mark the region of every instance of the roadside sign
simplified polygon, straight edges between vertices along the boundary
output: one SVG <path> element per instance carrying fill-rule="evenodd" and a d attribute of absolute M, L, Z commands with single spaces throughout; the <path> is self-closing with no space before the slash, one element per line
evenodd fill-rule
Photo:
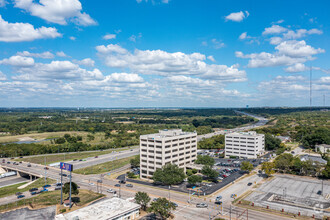
<path fill-rule="evenodd" d="M 60 164 L 60 169 L 69 171 L 73 171 L 73 165 L 71 164 L 66 163 L 62 162 Z"/>

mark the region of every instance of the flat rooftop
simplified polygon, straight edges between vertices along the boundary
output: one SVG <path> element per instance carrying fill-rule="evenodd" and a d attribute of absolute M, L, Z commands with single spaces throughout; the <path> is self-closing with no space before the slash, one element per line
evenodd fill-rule
<path fill-rule="evenodd" d="M 145 135 L 141 135 L 141 138 L 147 138 L 147 139 L 151 138 L 155 139 L 160 138 L 177 137 L 185 135 L 194 134 L 198 135 L 197 134 L 196 132 L 184 132 L 180 129 L 173 129 L 169 130 L 165 129 L 166 130 L 159 130 L 159 133 L 149 134 Z"/>
<path fill-rule="evenodd" d="M 112 199 L 107 199 L 96 203 L 77 210 L 64 214 L 57 215 L 54 220 L 68 220 L 77 219 L 81 220 L 94 219 L 102 220 L 111 219 L 115 219 L 118 217 L 136 210 L 140 208 L 140 206 L 141 205 L 118 198 L 110 198 Z"/>
<path fill-rule="evenodd" d="M 254 131 L 250 131 L 248 132 L 235 132 L 227 134 L 225 135 L 228 136 L 245 136 L 243 137 L 249 136 L 251 137 L 264 136 L 263 134 L 259 134 Z"/>

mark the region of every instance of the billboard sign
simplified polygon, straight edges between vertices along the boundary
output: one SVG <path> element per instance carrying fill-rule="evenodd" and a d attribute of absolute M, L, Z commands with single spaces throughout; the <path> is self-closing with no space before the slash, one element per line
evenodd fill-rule
<path fill-rule="evenodd" d="M 60 164 L 60 169 L 69 171 L 73 171 L 73 165 L 71 164 L 66 163 L 62 162 Z"/>

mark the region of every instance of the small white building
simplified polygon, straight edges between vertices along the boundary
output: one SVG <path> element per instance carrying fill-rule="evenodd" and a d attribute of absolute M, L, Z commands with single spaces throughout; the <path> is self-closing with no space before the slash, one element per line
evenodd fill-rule
<path fill-rule="evenodd" d="M 197 156 L 197 132 L 184 132 L 180 129 L 173 129 L 171 130 L 160 130 L 159 133 L 144 135 L 140 135 L 140 178 L 152 178 L 153 174 L 157 168 L 162 168 L 166 164 L 170 163 L 173 164 L 177 164 L 181 168 L 185 168 L 186 165 L 192 163 L 196 160 Z"/>
<path fill-rule="evenodd" d="M 107 199 L 90 205 L 85 207 L 68 213 L 62 214 L 55 216 L 55 220 L 91 220 L 95 219 L 100 220 L 133 220 L 139 218 L 139 213 L 140 205 L 118 198 L 110 198 L 112 199 Z"/>
<path fill-rule="evenodd" d="M 324 144 L 319 144 L 321 145 L 317 145 L 315 146 L 315 150 L 316 152 L 320 151 L 322 153 L 330 153 L 330 145 Z"/>
<path fill-rule="evenodd" d="M 230 133 L 225 135 L 225 157 L 235 156 L 241 158 L 247 158 L 251 159 L 256 158 L 261 155 L 264 154 L 265 150 L 265 138 L 264 134 L 258 134 L 254 131 L 250 131 L 248 132 L 238 132 Z"/>

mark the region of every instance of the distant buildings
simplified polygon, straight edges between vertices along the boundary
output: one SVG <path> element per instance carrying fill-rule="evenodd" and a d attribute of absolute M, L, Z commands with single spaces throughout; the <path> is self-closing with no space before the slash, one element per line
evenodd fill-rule
<path fill-rule="evenodd" d="M 55 217 L 55 220 L 85 220 L 89 219 L 108 220 L 126 220 L 128 219 L 133 220 L 139 218 L 139 214 L 140 205 L 118 198 L 112 198 L 101 201 L 95 203 L 77 210 L 64 214 L 60 214 Z"/>
<path fill-rule="evenodd" d="M 247 158 L 251 159 L 256 158 L 264 153 L 265 149 L 265 139 L 264 134 L 258 134 L 254 131 L 251 131 L 247 132 L 240 132 L 238 133 L 236 132 L 228 134 L 225 135 L 225 157 L 235 156 L 241 158 Z"/>
<path fill-rule="evenodd" d="M 330 145 L 324 144 L 319 144 L 321 145 L 317 145 L 315 146 L 315 150 L 316 152 L 320 151 L 322 153 L 330 153 Z"/>
<path fill-rule="evenodd" d="M 197 156 L 197 132 L 184 132 L 180 129 L 174 129 L 172 130 L 160 130 L 159 133 L 154 134 L 142 135 L 140 137 L 140 178 L 152 178 L 153 175 L 157 168 L 162 168 L 164 165 L 169 163 L 176 164 L 183 169 L 188 164 L 192 163 L 196 160 Z"/>
<path fill-rule="evenodd" d="M 288 136 L 274 136 L 279 139 L 280 139 L 282 143 L 290 142 L 291 140 L 292 139 Z"/>

